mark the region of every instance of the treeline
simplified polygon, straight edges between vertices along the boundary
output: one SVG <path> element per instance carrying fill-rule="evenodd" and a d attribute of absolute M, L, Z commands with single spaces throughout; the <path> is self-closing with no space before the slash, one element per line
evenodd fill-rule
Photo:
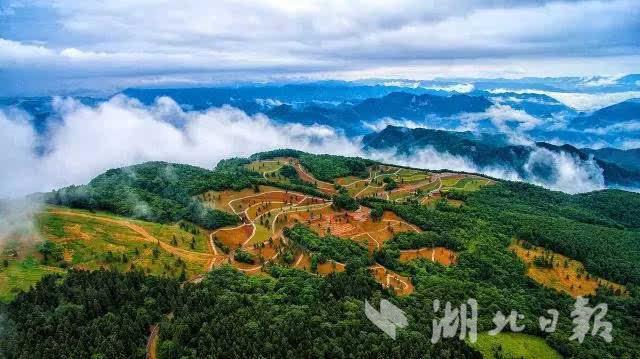
<path fill-rule="evenodd" d="M 624 284 L 640 284 L 640 246 L 639 218 L 633 215 L 639 212 L 640 195 L 629 192 L 610 190 L 578 195 L 569 195 L 522 183 L 504 182 L 484 189 L 469 195 L 464 209 L 475 217 L 483 219 L 499 232 L 541 246 L 582 262 L 587 270 L 592 274 Z"/>
<path fill-rule="evenodd" d="M 311 154 L 296 150 L 288 149 L 279 149 L 277 150 L 263 152 L 252 155 L 249 159 L 254 161 L 259 160 L 271 159 L 278 157 L 290 157 L 299 159 L 300 163 L 316 178 L 322 181 L 332 182 L 337 177 L 355 176 L 364 178 L 368 176 L 367 167 L 377 164 L 377 162 L 370 160 L 357 157 L 349 157 L 325 154 Z"/>
<path fill-rule="evenodd" d="M 224 212 L 207 208 L 192 197 L 207 190 L 239 189 L 251 186 L 250 174 L 244 172 L 235 164 L 231 166 L 224 162 L 219 170 L 212 171 L 192 166 L 159 162 L 148 162 L 139 165 L 109 170 L 95 178 L 86 185 L 68 187 L 52 192 L 47 198 L 47 203 L 91 210 L 105 210 L 119 215 L 163 223 L 186 220 L 210 229 L 238 223 L 238 217 Z"/>

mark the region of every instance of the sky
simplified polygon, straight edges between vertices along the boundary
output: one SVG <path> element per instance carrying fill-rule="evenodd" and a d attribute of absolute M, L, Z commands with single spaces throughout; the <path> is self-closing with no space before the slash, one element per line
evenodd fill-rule
<path fill-rule="evenodd" d="M 637 72 L 640 67 L 640 3 L 636 0 L 592 1 L 496 0 L 460 0 L 340 1 L 336 0 L 210 1 L 186 0 L 182 1 L 0 0 L 0 95 L 21 94 L 52 94 L 91 90 L 109 92 L 127 87 L 184 86 L 249 81 L 386 78 L 427 79 L 439 77 L 496 77 L 617 75 Z"/>

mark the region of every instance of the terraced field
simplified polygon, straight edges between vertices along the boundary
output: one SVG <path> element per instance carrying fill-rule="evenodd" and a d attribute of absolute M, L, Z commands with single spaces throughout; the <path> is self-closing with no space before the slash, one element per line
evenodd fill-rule
<path fill-rule="evenodd" d="M 361 243 L 368 248 L 370 253 L 380 248 L 397 233 L 408 231 L 420 231 L 417 227 L 405 222 L 391 212 L 384 212 L 382 218 L 377 221 L 372 220 L 369 208 L 361 207 L 355 211 L 338 211 L 333 208 L 331 202 L 326 199 L 266 186 L 261 186 L 256 190 L 210 192 L 198 197 L 210 206 L 239 216 L 245 222 L 240 226 L 221 228 L 211 233 L 210 237 L 211 245 L 217 253 L 227 252 L 228 262 L 246 273 L 257 274 L 266 262 L 278 260 L 279 253 L 286 244 L 281 230 L 301 222 L 320 235 L 329 234 Z M 377 276 L 385 286 L 390 286 L 399 293 L 406 294 L 412 291 L 412 286 L 404 284 L 408 279 L 396 280 L 397 275 Z M 344 264 L 333 261 L 318 264 L 314 271 L 321 275 L 344 270 Z M 311 269 L 309 253 L 296 253 L 295 267 Z M 361 185 L 363 189 L 367 181 L 354 177 L 335 180 L 348 188 Z M 240 263 L 234 257 L 234 253 L 240 249 L 254 256 L 254 263 Z M 305 171 L 301 177 L 314 183 L 323 184 Z M 254 162 L 253 167 L 262 168 L 260 164 Z M 415 170 L 406 175 L 416 176 Z"/>
<path fill-rule="evenodd" d="M 150 274 L 195 278 L 214 266 L 229 262 L 246 273 L 260 273 L 264 263 L 277 260 L 280 252 L 285 245 L 281 230 L 296 223 L 303 223 L 320 235 L 330 234 L 361 243 L 372 253 L 380 248 L 397 233 L 420 230 L 390 212 L 385 212 L 379 221 L 372 221 L 369 208 L 362 207 L 354 212 L 337 211 L 332 208 L 331 201 L 270 186 L 261 186 L 237 191 L 209 191 L 195 197 L 208 206 L 239 216 L 243 224 L 210 231 L 188 224 L 161 224 L 123 218 L 107 214 L 51 207 L 39 217 L 39 225 L 45 239 L 53 243 L 61 257 L 58 262 L 45 261 L 35 244 L 13 248 L 18 255 L 5 255 L 7 266 L 0 274 L 0 286 L 6 289 L 0 298 L 6 300 L 12 298 L 18 290 L 27 288 L 47 273 L 64 272 L 67 268 L 90 269 L 109 268 L 123 271 L 141 269 Z M 374 196 L 395 201 L 415 200 L 423 202 L 438 195 L 444 184 L 470 190 L 489 184 L 488 180 L 455 175 L 439 176 L 423 171 L 381 165 L 369 169 L 369 178 L 361 178 L 352 176 L 337 178 L 334 183 L 345 187 L 349 193 L 357 197 Z M 324 193 L 333 194 L 337 191 L 333 183 L 318 181 L 293 158 L 256 161 L 245 166 L 272 180 L 280 168 L 287 164 L 293 165 L 302 180 L 315 184 Z M 433 253 L 430 249 L 413 252 L 403 252 L 401 260 L 423 257 L 448 265 L 455 263 L 455 255 L 436 249 Z M 411 291 L 400 281 L 379 277 L 382 284 L 392 286 L 400 293 Z M 343 269 L 344 264 L 335 262 L 330 265 L 323 263 L 317 268 L 317 273 L 324 274 Z M 233 255 L 240 247 L 254 258 L 253 264 L 237 262 Z M 392 178 L 399 184 L 398 188 L 386 191 L 384 178 Z M 298 266 L 305 266 L 307 253 L 297 253 Z"/>

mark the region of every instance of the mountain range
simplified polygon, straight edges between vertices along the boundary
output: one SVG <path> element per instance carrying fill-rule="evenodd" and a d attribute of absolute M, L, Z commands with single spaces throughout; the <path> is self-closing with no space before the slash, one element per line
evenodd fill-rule
<path fill-rule="evenodd" d="M 377 150 L 395 147 L 398 154 L 407 155 L 425 147 L 471 160 L 476 168 L 505 167 L 522 179 L 535 178 L 545 180 L 556 175 L 555 171 L 540 165 L 532 166 L 530 162 L 533 153 L 540 155 L 543 151 L 570 156 L 580 162 L 589 162 L 592 155 L 596 171 L 588 175 L 609 186 L 637 189 L 640 157 L 636 148 L 640 147 L 640 100 L 632 98 L 591 111 L 580 111 L 559 100 L 551 91 L 577 90 L 581 82 L 577 79 L 564 79 L 574 85 L 562 87 L 563 80 L 523 79 L 519 82 L 503 80 L 473 82 L 471 88 L 464 89 L 467 93 L 443 90 L 455 83 L 442 80 L 428 82 L 353 82 L 331 81 L 312 83 L 277 85 L 272 84 L 211 88 L 147 89 L 127 89 L 115 95 L 137 100 L 141 106 L 156 106 L 159 98 L 168 97 L 184 111 L 205 111 L 211 108 L 229 106 L 237 108 L 249 115 L 264 114 L 276 124 L 320 125 L 330 127 L 353 141 L 361 141 L 367 150 Z M 61 110 L 65 101 L 50 97 L 0 98 L 0 108 L 10 112 L 17 108 L 28 113 L 35 131 L 42 137 L 40 151 L 45 151 L 48 135 L 62 119 Z M 76 97 L 84 106 L 96 107 L 110 98 Z M 618 90 L 633 90 L 635 74 L 618 80 Z M 167 119 L 172 126 L 181 127 L 183 123 Z"/>
<path fill-rule="evenodd" d="M 568 155 L 579 161 L 590 161 L 602 170 L 603 178 L 606 186 L 636 188 L 640 186 L 640 170 L 638 166 L 639 150 L 600 149 L 596 150 L 587 148 L 579 149 L 570 145 L 559 146 L 544 142 L 538 142 L 521 145 L 510 144 L 509 139 L 503 135 L 496 135 L 478 134 L 471 132 L 457 132 L 419 128 L 411 129 L 393 126 L 388 126 L 384 130 L 364 136 L 363 141 L 366 150 L 387 150 L 392 149 L 399 155 L 410 156 L 421 149 L 432 148 L 439 152 L 467 158 L 480 168 L 506 168 L 518 174 L 521 178 L 528 180 L 536 178 L 545 181 L 552 181 L 557 175 L 554 168 L 543 161 L 531 161 L 536 157 L 532 154 L 538 151 L 548 151 L 552 153 Z"/>

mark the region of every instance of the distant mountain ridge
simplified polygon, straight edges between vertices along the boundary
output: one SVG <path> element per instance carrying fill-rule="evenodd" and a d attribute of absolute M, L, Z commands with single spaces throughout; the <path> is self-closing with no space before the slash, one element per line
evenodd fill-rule
<path fill-rule="evenodd" d="M 623 123 L 629 121 L 638 121 L 640 124 L 640 98 L 631 99 L 597 110 L 590 114 L 578 117 L 572 121 L 572 127 L 576 129 L 601 128 Z M 640 133 L 640 126 L 634 131 Z"/>
<path fill-rule="evenodd" d="M 592 149 L 584 148 L 580 151 L 594 155 L 595 157 L 611 163 L 614 163 L 622 167 L 640 171 L 640 148 L 635 149 L 623 150 L 612 148 Z"/>
<path fill-rule="evenodd" d="M 370 132 L 365 123 L 374 121 L 383 118 L 405 119 L 423 121 L 429 117 L 446 118 L 458 114 L 464 113 L 483 112 L 493 104 L 485 98 L 466 95 L 439 96 L 428 94 L 417 95 L 405 92 L 393 92 L 382 97 L 369 98 L 356 104 L 348 104 L 344 103 L 338 106 L 322 106 L 315 104 L 305 105 L 296 107 L 288 104 L 279 105 L 266 111 L 266 115 L 278 121 L 303 123 L 309 125 L 314 123 L 327 125 L 344 130 L 347 134 L 354 135 L 364 134 Z"/>
<path fill-rule="evenodd" d="M 415 82 L 407 85 L 401 81 L 362 83 L 335 81 L 300 84 L 272 85 L 251 85 L 235 87 L 158 89 L 128 89 L 120 93 L 152 107 L 160 96 L 170 97 L 185 111 L 204 111 L 212 107 L 231 106 L 240 109 L 249 115 L 264 114 L 278 124 L 292 123 L 329 126 L 351 138 L 365 135 L 374 130 L 380 130 L 389 124 L 400 126 L 434 128 L 452 131 L 472 130 L 496 135 L 512 131 L 538 142 L 566 143 L 579 144 L 578 147 L 600 147 L 629 148 L 640 141 L 640 100 L 632 99 L 588 113 L 578 112 L 546 94 L 521 92 L 539 83 L 562 85 L 561 79 L 522 79 L 520 91 L 506 85 L 516 83 L 510 80 L 495 80 L 493 85 L 506 87 L 498 92 L 479 86 L 466 94 L 441 90 L 454 82 L 433 82 L 436 86 L 428 89 L 429 82 Z M 53 97 L 36 97 L 32 98 L 0 98 L 0 108 L 18 108 L 32 115 L 32 124 L 38 135 L 45 136 L 40 143 L 47 144 L 46 132 L 61 120 L 61 115 L 55 110 Z M 83 104 L 93 107 L 109 99 L 76 97 Z M 639 75 L 630 75 L 616 81 L 620 84 L 625 83 L 632 84 Z M 590 79 L 567 78 L 574 85 Z M 178 128 L 181 123 L 162 118 Z M 623 167 L 636 162 L 630 157 Z M 608 157 L 608 162 L 617 162 L 613 157 Z"/>
<path fill-rule="evenodd" d="M 364 136 L 362 142 L 366 150 L 382 150 L 395 149 L 398 154 L 405 155 L 410 155 L 421 149 L 430 147 L 441 153 L 447 153 L 469 159 L 478 167 L 506 167 L 518 173 L 520 177 L 527 179 L 533 176 L 544 179 L 551 180 L 554 175 L 543 163 L 531 166 L 528 162 L 532 153 L 539 149 L 543 149 L 558 154 L 568 154 L 582 161 L 593 160 L 602 171 L 606 186 L 635 187 L 640 187 L 640 170 L 632 165 L 625 165 L 614 161 L 614 155 L 609 155 L 604 151 L 585 149 L 579 149 L 570 145 L 559 146 L 543 142 L 538 142 L 527 145 L 517 145 L 509 144 L 505 136 L 497 135 L 479 135 L 472 132 L 457 132 L 419 128 L 411 129 L 393 126 L 389 126 L 382 131 Z M 637 150 L 628 152 L 619 150 L 615 155 L 633 157 Z"/>
<path fill-rule="evenodd" d="M 429 94 L 419 95 L 410 94 L 405 92 L 394 92 L 380 98 L 372 98 L 362 101 L 352 109 L 362 116 L 362 120 L 374 120 L 382 117 L 403 118 L 423 118 L 429 115 L 433 115 L 446 117 L 461 113 L 465 113 L 482 112 L 494 104 L 483 97 L 455 94 L 447 97 L 430 95 Z"/>

